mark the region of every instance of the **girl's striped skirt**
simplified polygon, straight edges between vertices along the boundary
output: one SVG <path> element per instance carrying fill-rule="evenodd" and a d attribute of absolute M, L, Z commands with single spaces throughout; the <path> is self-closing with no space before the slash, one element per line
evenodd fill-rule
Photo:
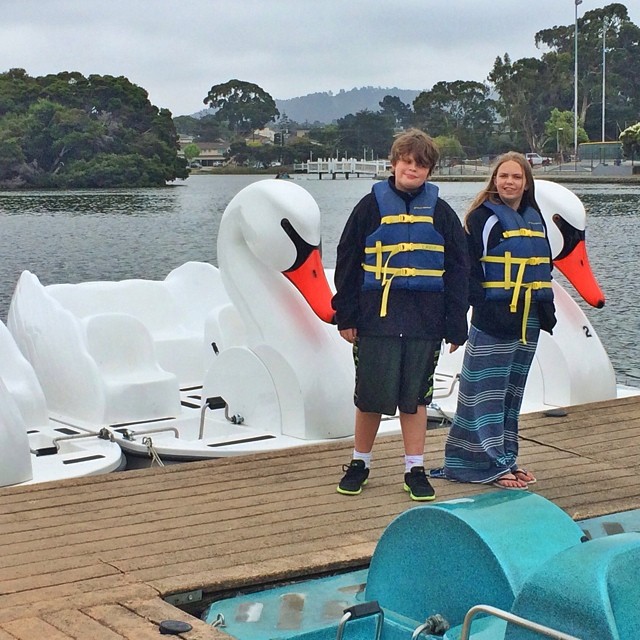
<path fill-rule="evenodd" d="M 502 476 L 517 469 L 516 459 L 518 454 L 518 420 L 527 378 L 535 352 L 540 330 L 538 318 L 532 313 L 527 322 L 526 344 L 521 339 L 507 340 L 494 337 L 471 326 L 462 368 L 456 414 L 446 442 L 444 472 L 447 478 L 463 482 L 490 483 Z"/>

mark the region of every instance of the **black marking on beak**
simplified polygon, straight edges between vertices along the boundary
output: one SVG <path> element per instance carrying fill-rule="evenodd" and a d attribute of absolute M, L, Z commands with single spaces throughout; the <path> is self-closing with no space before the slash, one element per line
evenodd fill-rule
<path fill-rule="evenodd" d="M 560 231 L 563 237 L 563 246 L 559 255 L 554 258 L 556 260 L 561 260 L 571 253 L 578 243 L 585 240 L 585 231 L 577 229 L 558 214 L 554 214 L 552 218 L 554 222 Z"/>
<path fill-rule="evenodd" d="M 304 240 L 298 233 L 288 219 L 284 218 L 281 221 L 281 226 L 296 248 L 296 261 L 284 272 L 294 271 L 301 266 L 315 249 L 319 249 L 319 247 L 311 245 Z"/>

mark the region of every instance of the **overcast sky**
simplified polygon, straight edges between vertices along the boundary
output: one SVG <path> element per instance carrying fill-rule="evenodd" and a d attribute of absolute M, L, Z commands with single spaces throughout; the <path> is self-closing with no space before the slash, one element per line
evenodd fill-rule
<path fill-rule="evenodd" d="M 171 110 L 174 116 L 193 113 L 205 107 L 202 102 L 211 86 L 235 79 L 256 83 L 277 100 L 325 91 L 337 92 L 363 86 L 426 90 L 439 81 L 469 80 L 484 81 L 498 55 L 509 54 L 512 59 L 541 55 L 534 45 L 534 34 L 541 29 L 574 24 L 574 0 L 0 0 L 0 71 L 23 67 L 31 77 L 71 70 L 85 74 L 122 75 L 148 91 L 151 103 Z M 635 24 L 640 25 L 640 0 L 622 0 Z M 610 0 L 583 0 L 577 14 L 611 4 Z"/>

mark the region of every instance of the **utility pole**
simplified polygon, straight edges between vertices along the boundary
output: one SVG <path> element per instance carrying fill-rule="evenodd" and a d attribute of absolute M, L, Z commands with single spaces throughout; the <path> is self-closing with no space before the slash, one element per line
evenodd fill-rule
<path fill-rule="evenodd" d="M 575 10 L 574 48 L 574 161 L 577 167 L 578 151 L 577 138 L 578 116 L 578 21 L 577 17 L 578 7 L 582 2 L 584 0 L 574 0 Z"/>

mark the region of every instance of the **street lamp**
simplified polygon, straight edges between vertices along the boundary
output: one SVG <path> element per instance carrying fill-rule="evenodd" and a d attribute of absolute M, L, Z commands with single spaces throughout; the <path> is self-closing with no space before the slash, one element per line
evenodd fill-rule
<path fill-rule="evenodd" d="M 608 24 L 606 17 L 603 20 L 602 43 L 602 142 L 605 142 L 605 89 L 606 67 L 606 48 L 605 44 L 606 40 L 606 32 Z"/>
<path fill-rule="evenodd" d="M 578 116 L 578 22 L 577 17 L 578 7 L 582 2 L 584 0 L 574 0 L 575 10 L 574 48 L 574 159 L 577 164 L 577 138 Z"/>

